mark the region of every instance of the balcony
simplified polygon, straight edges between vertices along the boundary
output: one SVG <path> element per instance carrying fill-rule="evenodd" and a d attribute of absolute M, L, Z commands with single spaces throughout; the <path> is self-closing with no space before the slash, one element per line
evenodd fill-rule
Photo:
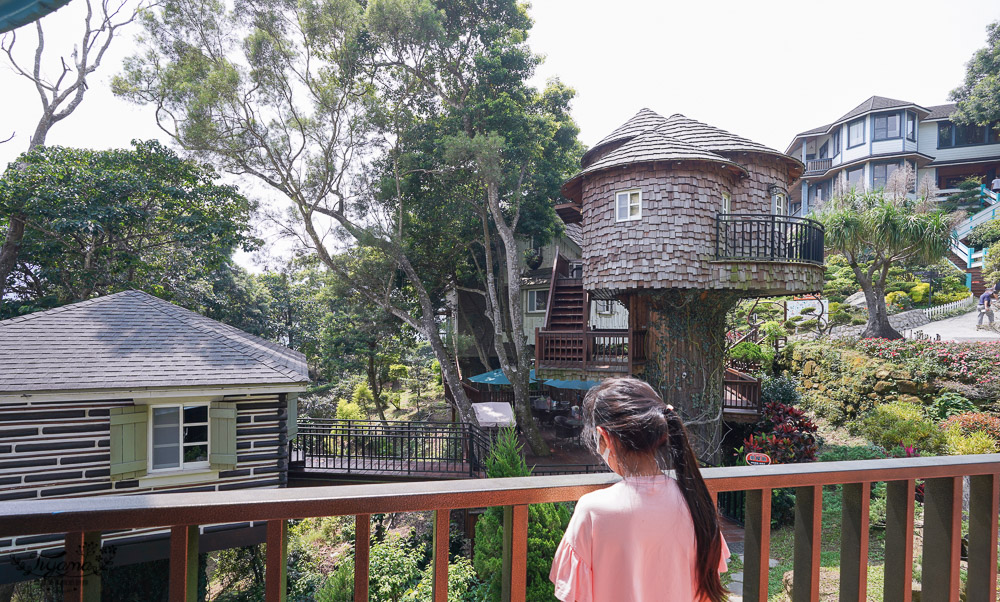
<path fill-rule="evenodd" d="M 777 262 L 801 262 L 822 265 L 824 260 L 824 227 L 819 222 L 806 218 L 766 214 L 719 214 L 716 218 L 716 260 L 724 261 Z"/>
<path fill-rule="evenodd" d="M 631 365 L 646 361 L 647 330 L 632 331 L 626 330 L 544 330 L 536 333 L 536 368 L 540 370 L 571 370 L 589 372 L 605 372 L 623 374 L 631 374 Z"/>
<path fill-rule="evenodd" d="M 198 525 L 243 521 L 266 521 L 267 540 L 265 580 L 266 601 L 283 601 L 286 585 L 287 519 L 352 515 L 356 517 L 354 600 L 368 601 L 370 521 L 371 514 L 434 511 L 433 544 L 434 601 L 447 601 L 449 525 L 451 510 L 492 506 L 504 506 L 503 601 L 524 602 L 526 594 L 528 504 L 574 501 L 584 494 L 610 485 L 619 478 L 610 474 L 426 482 L 201 493 L 182 493 L 67 499 L 0 503 L 0 538 L 65 533 L 65 600 L 99 599 L 100 580 L 80 569 L 94 564 L 100 533 L 125 529 L 170 528 L 170 600 L 179 602 L 193 599 L 193 580 L 197 580 Z M 818 600 L 819 593 L 822 487 L 843 484 L 840 579 L 840 600 L 865 600 L 867 591 L 870 488 L 873 482 L 888 482 L 884 559 L 885 600 L 909 600 L 912 575 L 916 479 L 924 479 L 923 546 L 929 553 L 923 555 L 921 582 L 923 600 L 959 600 L 962 570 L 967 576 L 967 600 L 994 600 L 996 596 L 1000 454 L 707 469 L 703 470 L 711 494 L 729 491 L 746 491 L 744 600 L 767 600 L 770 541 L 770 491 L 775 488 L 796 488 L 793 600 Z M 970 477 L 968 516 L 968 564 L 962 567 L 963 477 Z"/>
<path fill-rule="evenodd" d="M 832 168 L 832 158 L 827 158 L 821 159 L 808 160 L 806 163 L 806 173 L 823 173 Z"/>

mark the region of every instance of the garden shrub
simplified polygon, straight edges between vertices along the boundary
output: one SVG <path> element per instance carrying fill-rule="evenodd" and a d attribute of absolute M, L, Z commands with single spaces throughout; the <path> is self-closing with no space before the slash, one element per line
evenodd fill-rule
<path fill-rule="evenodd" d="M 764 338 L 764 342 L 772 345 L 777 341 L 788 336 L 787 330 L 777 320 L 770 320 L 761 325 L 760 330 Z"/>
<path fill-rule="evenodd" d="M 902 291 L 896 291 L 887 294 L 885 298 L 886 303 L 890 312 L 898 313 L 899 312 L 908 310 L 913 308 L 913 301 L 908 294 Z"/>
<path fill-rule="evenodd" d="M 767 360 L 769 356 L 759 345 L 750 341 L 743 341 L 734 346 L 729 350 L 728 354 L 730 358 L 737 360 L 755 362 L 763 362 Z"/>
<path fill-rule="evenodd" d="M 822 462 L 843 461 L 882 459 L 889 457 L 886 450 L 879 446 L 875 445 L 826 445 L 823 452 L 819 454 L 818 461 Z"/>
<path fill-rule="evenodd" d="M 976 406 L 970 401 L 960 394 L 952 391 L 944 391 L 938 395 L 927 409 L 928 417 L 934 420 L 943 420 L 956 415 L 974 412 L 977 410 Z"/>
<path fill-rule="evenodd" d="M 799 383 L 792 377 L 788 375 L 773 377 L 764 377 L 762 384 L 762 399 L 765 403 L 774 402 L 794 406 L 798 404 L 801 400 L 801 395 L 797 389 Z"/>
<path fill-rule="evenodd" d="M 921 407 L 913 404 L 898 401 L 874 407 L 860 423 L 860 432 L 869 441 L 888 450 L 899 447 L 915 449 L 917 452 L 928 455 L 936 455 L 941 453 L 945 445 L 945 434 L 933 423 L 925 419 Z"/>
<path fill-rule="evenodd" d="M 352 395 L 352 402 L 356 404 L 361 408 L 367 411 L 367 409 L 371 407 L 374 402 L 374 397 L 367 383 L 361 382 L 355 386 Z"/>
<path fill-rule="evenodd" d="M 914 304 L 921 304 L 926 303 L 930 288 L 930 283 L 920 283 L 908 290 L 908 293 Z"/>
<path fill-rule="evenodd" d="M 744 453 L 764 453 L 771 457 L 772 463 L 781 464 L 814 461 L 817 447 L 815 435 L 817 427 L 803 411 L 786 404 L 771 401 L 764 406 L 761 420 L 758 424 L 759 432 L 752 435 L 744 441 Z"/>
<path fill-rule="evenodd" d="M 1000 241 L 1000 221 L 993 220 L 979 225 L 973 228 L 966 241 L 969 246 L 976 249 L 987 248 Z"/>
<path fill-rule="evenodd" d="M 391 364 L 388 370 L 388 377 L 390 381 L 398 382 L 409 377 L 409 369 L 406 365 L 400 364 Z"/>
<path fill-rule="evenodd" d="M 372 544 L 369 553 L 369 587 L 373 599 L 389 602 L 399 602 L 406 593 L 417 584 L 421 574 L 420 567 L 427 553 L 423 545 L 414 546 L 405 539 L 397 535 L 390 535 L 382 541 Z"/>
<path fill-rule="evenodd" d="M 471 561 L 463 557 L 458 557 L 448 564 L 448 589 L 447 598 L 448 602 L 463 602 L 467 600 L 479 600 L 483 599 L 477 590 L 480 585 Z M 424 602 L 432 600 L 433 586 L 433 564 L 428 564 L 419 582 L 415 588 L 407 592 L 402 598 L 402 602 Z"/>
<path fill-rule="evenodd" d="M 985 432 L 988 436 L 995 441 L 1000 442 L 1000 418 L 994 415 L 980 412 L 969 412 L 952 416 L 946 420 L 941 425 L 942 429 L 948 430 L 954 427 L 958 427 L 963 434 L 969 435 L 975 432 Z"/>
<path fill-rule="evenodd" d="M 340 399 L 337 404 L 336 417 L 339 420 L 359 420 L 363 419 L 362 411 L 358 403 L 354 402 L 347 402 L 346 400 Z"/>
<path fill-rule="evenodd" d="M 528 546 L 526 576 L 528 600 L 555 601 L 554 588 L 548 577 L 555 551 L 569 522 L 571 512 L 564 504 L 530 504 L 528 512 Z M 473 565 L 478 575 L 487 585 L 489 599 L 499 601 L 501 596 L 503 508 L 492 507 L 487 509 L 477 522 Z M 489 478 L 528 476 L 531 472 L 524 460 L 516 432 L 513 428 L 504 428 L 500 433 L 486 460 L 486 471 Z"/>
<path fill-rule="evenodd" d="M 354 564 L 353 557 L 347 557 L 339 562 L 335 570 L 329 574 L 323 586 L 315 592 L 315 602 L 354 602 Z"/>
<path fill-rule="evenodd" d="M 946 448 L 948 453 L 952 455 L 967 455 L 996 453 L 998 449 L 996 441 L 987 433 L 983 431 L 975 431 L 968 434 L 963 434 L 961 427 L 957 425 L 954 425 L 945 431 L 946 435 Z"/>
<path fill-rule="evenodd" d="M 953 302 L 962 300 L 970 296 L 968 289 L 958 291 L 951 293 L 941 293 L 935 292 L 931 300 L 931 305 L 934 306 L 944 305 Z"/>

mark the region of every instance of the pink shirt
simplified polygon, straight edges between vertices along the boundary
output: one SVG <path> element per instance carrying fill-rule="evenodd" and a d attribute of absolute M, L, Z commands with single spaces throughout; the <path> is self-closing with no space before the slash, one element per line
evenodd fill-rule
<path fill-rule="evenodd" d="M 556 552 L 549 577 L 555 585 L 555 596 L 565 602 L 637 602 L 660 601 L 683 602 L 696 600 L 696 543 L 693 522 L 682 492 L 674 479 L 664 475 L 628 478 L 607 488 L 587 494 L 580 498 L 568 527 Z M 725 573 L 730 552 L 723 538 L 719 571 Z"/>

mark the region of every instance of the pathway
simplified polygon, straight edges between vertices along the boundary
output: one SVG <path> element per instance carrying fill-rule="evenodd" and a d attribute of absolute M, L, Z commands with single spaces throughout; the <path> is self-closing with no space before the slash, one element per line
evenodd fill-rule
<path fill-rule="evenodd" d="M 915 329 L 924 333 L 933 339 L 940 335 L 941 340 L 948 341 L 1000 341 L 1000 333 L 984 330 L 976 330 L 978 314 L 976 309 L 969 312 L 955 317 L 932 322 Z M 996 316 L 997 324 L 1000 327 L 1000 316 Z"/>

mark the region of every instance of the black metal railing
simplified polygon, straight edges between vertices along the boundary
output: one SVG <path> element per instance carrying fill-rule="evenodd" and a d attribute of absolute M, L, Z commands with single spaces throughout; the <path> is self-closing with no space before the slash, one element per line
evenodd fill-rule
<path fill-rule="evenodd" d="M 716 260 L 804 262 L 822 265 L 824 257 L 824 227 L 819 222 L 807 218 L 761 214 L 719 214 L 716 219 Z"/>
<path fill-rule="evenodd" d="M 289 459 L 293 468 L 323 472 L 351 474 L 446 475 L 483 476 L 485 459 L 491 446 L 491 436 L 475 425 L 466 423 L 444 423 L 409 421 L 334 420 L 312 419 L 300 421 L 297 436 L 289 445 Z"/>

